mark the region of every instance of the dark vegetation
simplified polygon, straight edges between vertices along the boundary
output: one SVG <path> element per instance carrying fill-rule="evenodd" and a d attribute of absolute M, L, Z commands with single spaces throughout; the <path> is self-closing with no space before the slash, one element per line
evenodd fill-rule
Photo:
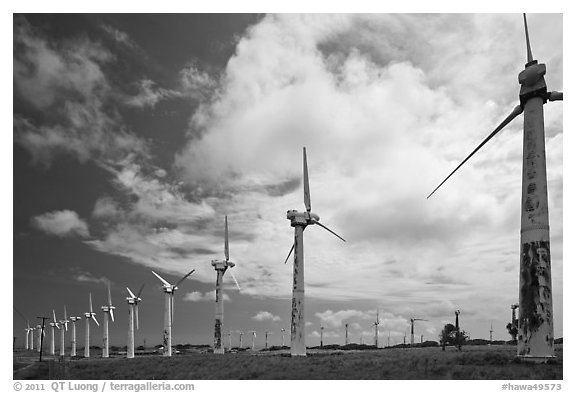
<path fill-rule="evenodd" d="M 180 379 L 184 380 L 223 379 L 389 379 L 448 379 L 557 380 L 563 378 L 562 363 L 562 345 L 556 348 L 557 359 L 547 364 L 531 364 L 518 361 L 515 356 L 517 347 L 505 345 L 465 345 L 460 353 L 455 347 L 448 347 L 443 352 L 440 347 L 371 349 L 361 348 L 310 349 L 306 358 L 291 358 L 288 350 L 249 351 L 233 352 L 221 356 L 206 352 L 209 347 L 204 346 L 181 348 L 187 351 L 167 359 L 159 355 L 140 355 L 133 359 L 127 359 L 121 356 L 108 359 L 94 358 L 60 362 L 53 360 L 40 363 L 32 361 L 28 367 L 21 368 L 22 358 L 15 354 L 14 379 L 49 379 L 51 375 L 67 379 L 104 379 L 111 380 L 134 379 Z"/>

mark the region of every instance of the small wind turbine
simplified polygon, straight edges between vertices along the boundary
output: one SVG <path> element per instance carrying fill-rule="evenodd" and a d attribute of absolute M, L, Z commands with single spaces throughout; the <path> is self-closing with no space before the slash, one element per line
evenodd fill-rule
<path fill-rule="evenodd" d="M 348 345 L 348 329 L 349 325 L 347 322 L 345 325 L 345 345 Z"/>
<path fill-rule="evenodd" d="M 139 290 L 136 296 L 128 287 L 126 288 L 130 296 L 125 298 L 129 306 L 129 320 L 128 333 L 127 354 L 127 358 L 134 358 L 134 349 L 135 344 L 134 335 L 134 321 L 136 324 L 136 329 L 140 328 L 139 327 L 138 304 L 142 299 L 140 297 L 142 291 L 145 285 L 142 285 Z"/>
<path fill-rule="evenodd" d="M 546 66 L 533 59 L 530 43 L 526 18 L 524 13 L 524 27 L 527 51 L 527 62 L 524 70 L 519 73 L 518 80 L 521 86 L 519 96 L 520 104 L 515 107 L 507 118 L 464 159 L 432 192 L 428 198 L 437 190 L 470 158 L 493 137 L 517 116 L 524 112 L 523 166 L 522 173 L 521 227 L 520 277 L 518 345 L 517 356 L 525 360 L 544 362 L 554 357 L 554 342 L 549 223 L 543 106 L 548 101 L 563 100 L 563 92 L 548 92 L 545 80 Z"/>
<path fill-rule="evenodd" d="M 254 330 L 250 332 L 252 336 L 252 340 L 251 349 L 253 351 L 255 350 L 255 346 L 256 332 L 255 330 Z"/>
<path fill-rule="evenodd" d="M 491 322 L 490 331 L 490 340 L 489 345 L 492 345 L 493 337 L 493 326 Z"/>
<path fill-rule="evenodd" d="M 415 345 L 414 344 L 414 322 L 417 321 L 426 321 L 428 320 L 417 318 L 410 318 L 411 330 L 411 346 Z"/>
<path fill-rule="evenodd" d="M 281 328 L 281 347 L 283 348 L 285 345 L 284 334 L 286 329 L 285 328 Z"/>
<path fill-rule="evenodd" d="M 55 311 L 53 308 L 53 322 L 48 323 L 52 329 L 51 330 L 51 334 L 50 351 L 50 355 L 55 355 L 55 331 L 56 329 L 60 330 L 60 327 L 56 318 Z"/>
<path fill-rule="evenodd" d="M 61 327 L 63 324 L 64 328 L 65 329 L 60 329 L 60 356 L 65 356 L 65 333 L 68 329 L 68 325 L 69 321 L 67 317 L 67 313 L 66 306 L 64 306 L 64 319 L 59 321 Z"/>
<path fill-rule="evenodd" d="M 323 345 L 323 334 L 324 328 L 321 324 L 320 329 L 320 346 L 322 349 Z"/>
<path fill-rule="evenodd" d="M 74 316 L 69 318 L 69 319 L 72 323 L 71 344 L 71 357 L 75 357 L 77 354 L 77 349 L 76 328 L 76 322 L 80 320 L 81 320 L 82 317 L 74 317 Z"/>
<path fill-rule="evenodd" d="M 164 315 L 163 356 L 172 356 L 172 327 L 174 312 L 174 293 L 182 282 L 196 270 L 193 269 L 183 277 L 174 285 L 171 284 L 164 279 L 155 272 L 151 271 L 163 284 L 163 290 L 165 294 L 165 310 Z"/>
<path fill-rule="evenodd" d="M 379 315 L 379 310 L 377 310 L 376 320 L 375 321 L 373 325 L 375 329 L 375 334 L 374 339 L 375 347 L 378 348 L 378 340 L 379 336 L 378 331 L 378 325 L 380 324 Z"/>
<path fill-rule="evenodd" d="M 243 333 L 241 330 L 239 333 L 239 349 L 243 348 L 242 347 L 242 341 Z"/>
<path fill-rule="evenodd" d="M 85 338 L 84 357 L 89 358 L 90 356 L 90 320 L 93 320 L 96 325 L 100 326 L 96 318 L 96 314 L 93 310 L 92 297 L 90 292 L 89 295 L 89 312 L 84 313 L 85 321 Z"/>
<path fill-rule="evenodd" d="M 229 261 L 229 250 L 228 225 L 227 216 L 225 216 L 225 236 L 224 248 L 225 260 L 220 261 L 218 260 L 212 260 L 211 263 L 216 271 L 217 275 L 215 293 L 216 300 L 215 305 L 215 318 L 214 341 L 214 348 L 213 352 L 217 354 L 224 354 L 224 345 L 222 339 L 222 335 L 224 312 L 224 305 L 222 289 L 223 276 L 227 269 L 236 266 L 233 262 Z M 241 290 L 239 285 L 231 270 L 229 271 L 239 291 Z"/>
<path fill-rule="evenodd" d="M 304 194 L 304 203 L 306 208 L 306 212 L 299 212 L 296 210 L 291 210 L 287 211 L 287 219 L 291 220 L 291 225 L 295 230 L 294 242 L 285 262 L 286 263 L 294 249 L 293 278 L 293 290 L 291 320 L 291 356 L 306 356 L 305 333 L 304 306 L 304 263 L 303 232 L 308 225 L 317 225 L 325 229 L 343 241 L 346 241 L 330 229 L 319 222 L 320 218 L 317 214 L 311 212 L 311 204 L 307 162 L 306 149 L 304 146 L 303 151 L 303 172 Z"/>
<path fill-rule="evenodd" d="M 114 322 L 114 315 L 113 311 L 115 308 L 112 303 L 111 292 L 110 287 L 110 283 L 107 283 L 108 297 L 108 303 L 101 307 L 103 314 L 103 343 L 102 358 L 109 358 L 109 328 L 108 330 L 109 318 Z"/>

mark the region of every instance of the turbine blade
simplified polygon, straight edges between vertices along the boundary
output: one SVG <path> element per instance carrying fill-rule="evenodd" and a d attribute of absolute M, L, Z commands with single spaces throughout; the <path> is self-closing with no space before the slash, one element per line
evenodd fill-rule
<path fill-rule="evenodd" d="M 294 249 L 295 245 L 294 242 L 287 257 L 285 261 L 285 265 L 286 264 L 292 253 Z"/>
<path fill-rule="evenodd" d="M 55 316 L 55 311 L 53 308 L 53 317 L 54 323 L 57 323 L 56 314 Z"/>
<path fill-rule="evenodd" d="M 152 272 L 153 274 L 162 281 L 163 284 L 167 286 L 171 286 L 171 284 L 169 283 L 155 272 L 153 270 Z"/>
<path fill-rule="evenodd" d="M 109 306 L 112 305 L 111 292 L 110 283 L 107 284 L 108 294 L 108 304 Z"/>
<path fill-rule="evenodd" d="M 97 325 L 98 326 L 100 326 L 95 316 L 96 315 L 92 315 L 91 317 Z"/>
<path fill-rule="evenodd" d="M 142 284 L 142 285 L 139 290 L 137 295 L 137 299 L 138 297 L 139 299 L 142 292 L 145 285 L 146 284 Z"/>
<path fill-rule="evenodd" d="M 179 284 L 180 284 L 189 276 L 196 270 L 194 269 L 192 269 L 192 270 L 179 280 L 175 285 L 177 288 Z"/>
<path fill-rule="evenodd" d="M 114 322 L 114 316 L 113 309 L 110 309 L 110 314 L 112 322 Z"/>
<path fill-rule="evenodd" d="M 67 310 L 65 305 L 64 308 L 64 320 L 65 320 L 69 319 L 67 317 Z"/>
<path fill-rule="evenodd" d="M 548 93 L 548 100 L 551 101 L 556 101 L 558 100 L 563 101 L 563 93 L 561 92 L 553 91 Z"/>
<path fill-rule="evenodd" d="M 527 62 L 529 63 L 533 61 L 533 57 L 530 45 L 529 35 L 528 33 L 528 29 L 526 16 L 525 12 L 523 15 L 525 31 L 526 40 L 527 52 Z"/>
<path fill-rule="evenodd" d="M 235 277 L 232 271 L 233 270 L 230 270 L 230 274 L 234 281 L 239 291 L 241 291 L 241 289 L 236 278 Z"/>
<path fill-rule="evenodd" d="M 229 246 L 228 229 L 228 225 L 227 216 L 225 216 L 225 247 L 224 249 L 226 262 L 227 261 L 229 260 Z"/>
<path fill-rule="evenodd" d="M 320 221 L 313 220 L 316 225 L 318 225 L 331 233 L 343 241 L 346 242 L 346 240 L 327 227 L 319 222 Z"/>
<path fill-rule="evenodd" d="M 139 319 L 138 304 L 136 304 L 135 307 L 135 312 L 136 326 L 137 331 L 139 328 Z"/>
<path fill-rule="evenodd" d="M 486 138 L 482 142 L 479 146 L 475 148 L 473 152 L 466 157 L 446 178 L 427 196 L 427 199 L 435 193 L 455 172 L 465 163 L 481 148 L 493 137 L 509 123 L 516 117 L 523 112 L 523 108 L 518 104 L 513 110 L 491 134 Z"/>
<path fill-rule="evenodd" d="M 309 184 L 308 169 L 307 162 L 306 149 L 304 146 L 303 151 L 303 170 L 304 192 L 304 201 L 306 208 L 307 212 L 311 211 L 310 191 Z"/>
<path fill-rule="evenodd" d="M 131 290 L 127 287 L 126 288 L 127 290 L 130 296 L 130 297 L 135 298 L 136 298 L 136 297 Z"/>
<path fill-rule="evenodd" d="M 91 293 L 89 293 L 89 309 L 91 314 L 93 312 L 93 308 L 92 299 Z"/>

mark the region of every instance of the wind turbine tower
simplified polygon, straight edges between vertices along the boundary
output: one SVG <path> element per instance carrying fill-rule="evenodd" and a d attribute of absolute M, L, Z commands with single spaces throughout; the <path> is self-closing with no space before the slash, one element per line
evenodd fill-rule
<path fill-rule="evenodd" d="M 45 331 L 43 330 L 42 325 L 38 324 L 35 329 L 38 333 L 37 340 L 37 351 L 40 352 L 41 352 L 41 348 L 42 336 L 45 335 Z"/>
<path fill-rule="evenodd" d="M 303 233 L 305 228 L 309 225 L 317 225 L 325 229 L 345 242 L 345 240 L 327 227 L 319 222 L 320 218 L 317 214 L 311 212 L 311 204 L 307 162 L 306 149 L 304 146 L 303 151 L 303 175 L 305 212 L 299 212 L 296 210 L 291 210 L 287 211 L 287 216 L 295 230 L 294 242 L 286 260 L 286 262 L 294 250 L 293 277 L 293 290 L 291 320 L 291 356 L 306 356 L 305 333 L 304 306 L 304 294 L 305 290 L 304 281 L 304 260 Z"/>
<path fill-rule="evenodd" d="M 250 332 L 252 336 L 252 340 L 251 349 L 253 352 L 255 349 L 255 344 L 256 334 L 256 330 L 255 332 L 254 330 Z"/>
<path fill-rule="evenodd" d="M 417 321 L 426 321 L 428 320 L 417 318 L 410 318 L 411 330 L 411 341 L 410 343 L 412 347 L 414 344 L 414 322 Z"/>
<path fill-rule="evenodd" d="M 129 294 L 126 300 L 129 306 L 129 318 L 128 333 L 127 354 L 127 358 L 134 358 L 135 342 L 135 336 L 134 327 L 136 324 L 136 329 L 139 329 L 139 324 L 138 303 L 142 300 L 140 296 L 143 289 L 144 285 L 142 285 L 136 296 L 128 287 L 126 288 Z"/>
<path fill-rule="evenodd" d="M 108 303 L 101 307 L 103 314 L 103 343 L 102 358 L 109 358 L 109 329 L 108 327 L 110 318 L 114 323 L 114 315 L 113 311 L 115 308 L 112 303 L 110 285 L 108 282 L 107 286 L 108 292 Z"/>
<path fill-rule="evenodd" d="M 25 335 L 25 350 L 29 350 L 29 338 L 31 330 L 31 329 L 28 322 L 27 328 L 23 329 L 25 330 L 26 337 Z"/>
<path fill-rule="evenodd" d="M 55 313 L 55 310 L 53 310 L 53 322 L 48 323 L 51 327 L 51 334 L 50 351 L 50 355 L 55 355 L 55 331 L 56 329 L 60 330 L 60 327 L 57 321 Z"/>
<path fill-rule="evenodd" d="M 224 306 L 222 286 L 223 282 L 223 277 L 228 268 L 231 268 L 235 266 L 234 262 L 229 261 L 229 248 L 228 225 L 227 216 L 225 216 L 225 236 L 224 248 L 225 260 L 214 260 L 210 262 L 217 272 L 215 294 L 216 298 L 215 307 L 215 317 L 214 340 L 214 348 L 213 352 L 216 354 L 224 354 L 224 346 L 222 338 L 222 334 L 224 314 Z M 231 270 L 230 272 L 240 292 L 240 287 L 236 279 Z"/>
<path fill-rule="evenodd" d="M 460 332 L 459 321 L 460 310 L 456 310 L 455 313 L 455 317 L 456 337 L 456 343 L 459 351 L 461 351 L 461 336 Z"/>
<path fill-rule="evenodd" d="M 379 315 L 379 310 L 377 310 L 377 314 L 376 319 L 374 323 L 375 333 L 374 341 L 376 349 L 377 347 L 378 349 L 378 340 L 379 336 L 378 329 L 378 325 L 380 324 Z"/>
<path fill-rule="evenodd" d="M 76 328 L 76 322 L 82 318 L 80 317 L 70 317 L 70 321 L 72 322 L 71 345 L 71 357 L 75 357 L 77 354 L 77 349 Z"/>
<path fill-rule="evenodd" d="M 281 346 L 283 347 L 285 346 L 284 335 L 286 329 L 285 328 L 281 328 Z"/>
<path fill-rule="evenodd" d="M 242 347 L 242 342 L 243 332 L 240 331 L 239 334 L 239 349 L 243 348 Z"/>
<path fill-rule="evenodd" d="M 265 348 L 268 348 L 268 334 L 270 333 L 269 331 L 265 331 Z"/>
<path fill-rule="evenodd" d="M 99 324 L 96 318 L 96 314 L 93 310 L 92 298 L 90 292 L 89 297 L 89 312 L 84 313 L 85 321 L 85 338 L 84 357 L 89 358 L 90 356 L 90 320 L 93 320 L 96 325 L 99 326 Z"/>
<path fill-rule="evenodd" d="M 345 325 L 345 345 L 348 345 L 348 329 L 349 325 L 347 322 Z"/>
<path fill-rule="evenodd" d="M 520 102 L 503 122 L 430 194 L 428 198 L 473 155 L 494 136 L 516 117 L 524 112 L 523 163 L 522 176 L 520 269 L 519 276 L 519 320 L 517 356 L 524 360 L 538 362 L 545 362 L 554 356 L 554 341 L 549 222 L 543 105 L 548 101 L 563 100 L 563 92 L 549 92 L 544 78 L 546 66 L 534 60 L 531 49 L 526 18 L 524 13 L 524 28 L 527 52 L 527 62 L 518 77 L 520 88 L 519 98 Z"/>
<path fill-rule="evenodd" d="M 172 328 L 174 312 L 174 292 L 178 289 L 178 285 L 184 281 L 187 277 L 193 273 L 195 268 L 183 277 L 174 285 L 171 284 L 164 279 L 155 272 L 151 271 L 163 284 L 163 290 L 165 294 L 164 328 L 163 341 L 163 356 L 172 356 Z"/>
<path fill-rule="evenodd" d="M 65 356 L 65 333 L 67 330 L 67 326 L 69 322 L 68 318 L 67 317 L 67 311 L 65 305 L 64 307 L 64 319 L 59 321 L 60 325 L 60 326 L 64 326 L 64 329 L 60 329 L 60 356 Z"/>
<path fill-rule="evenodd" d="M 321 332 L 320 333 L 320 347 L 323 348 L 323 334 L 324 328 L 321 324 L 320 328 Z"/>
<path fill-rule="evenodd" d="M 490 340 L 489 345 L 492 345 L 493 337 L 493 326 L 491 322 L 490 331 Z"/>

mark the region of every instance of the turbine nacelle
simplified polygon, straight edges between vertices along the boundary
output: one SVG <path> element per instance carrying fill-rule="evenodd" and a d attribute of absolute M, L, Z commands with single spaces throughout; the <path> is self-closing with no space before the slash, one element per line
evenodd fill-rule
<path fill-rule="evenodd" d="M 220 260 L 213 260 L 212 259 L 211 264 L 215 269 L 216 270 L 226 270 L 227 268 L 231 268 L 235 266 L 235 263 L 231 262 L 232 261 Z"/>
<path fill-rule="evenodd" d="M 291 226 L 294 227 L 298 225 L 302 225 L 306 226 L 308 225 L 312 225 L 320 221 L 320 217 L 316 214 L 311 212 L 299 212 L 296 210 L 288 210 L 287 213 L 287 219 L 291 220 Z"/>

